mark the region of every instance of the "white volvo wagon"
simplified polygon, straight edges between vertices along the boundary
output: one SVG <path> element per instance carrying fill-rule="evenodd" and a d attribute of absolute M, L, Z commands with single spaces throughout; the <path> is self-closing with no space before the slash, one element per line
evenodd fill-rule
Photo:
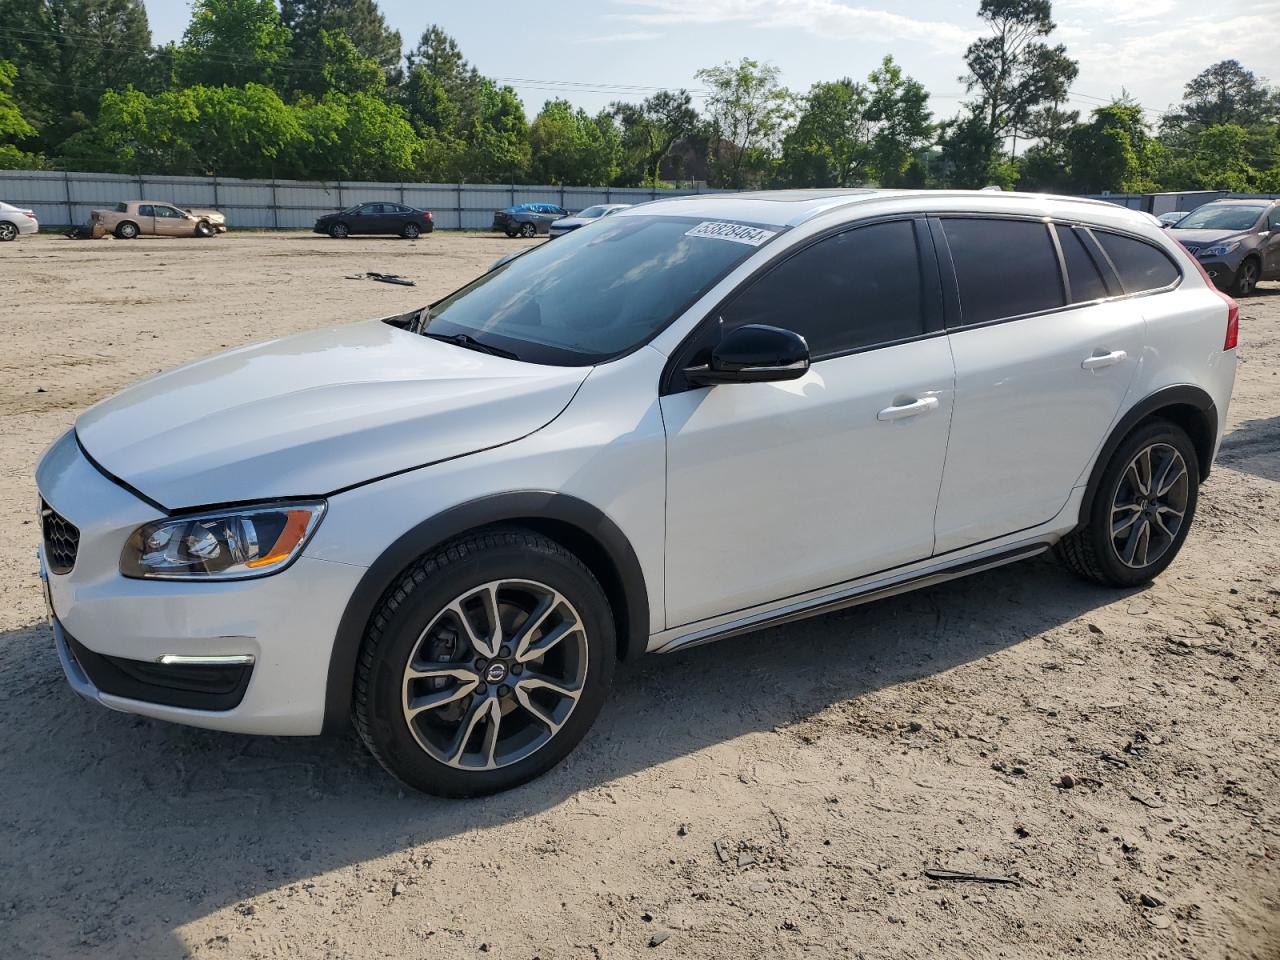
<path fill-rule="evenodd" d="M 317 734 L 353 722 L 370 749 L 395 776 L 428 792 L 470 796 L 508 788 L 548 770 L 581 739 L 602 707 L 617 660 L 665 652 L 978 572 L 1054 548 L 1073 572 L 1119 588 L 1148 581 L 1173 561 L 1187 534 L 1222 433 L 1236 366 L 1237 308 L 1150 219 L 1106 203 L 1019 194 L 844 191 L 700 196 L 646 203 L 536 249 L 420 311 L 236 349 L 149 379 L 86 411 L 39 464 L 44 571 L 59 658 L 74 690 L 113 709 L 220 730 L 268 734 Z"/>

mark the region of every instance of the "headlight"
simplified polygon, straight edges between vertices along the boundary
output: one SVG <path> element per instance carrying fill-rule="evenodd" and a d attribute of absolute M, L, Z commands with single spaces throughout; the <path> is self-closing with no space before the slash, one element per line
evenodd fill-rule
<path fill-rule="evenodd" d="M 123 575 L 134 578 L 228 580 L 265 576 L 285 569 L 301 552 L 324 515 L 326 505 L 323 501 L 236 509 L 155 521 L 136 530 L 127 541 L 120 561 Z"/>
<path fill-rule="evenodd" d="M 1202 248 L 1199 254 L 1200 257 L 1221 257 L 1229 254 L 1240 246 L 1240 241 L 1229 241 Z"/>

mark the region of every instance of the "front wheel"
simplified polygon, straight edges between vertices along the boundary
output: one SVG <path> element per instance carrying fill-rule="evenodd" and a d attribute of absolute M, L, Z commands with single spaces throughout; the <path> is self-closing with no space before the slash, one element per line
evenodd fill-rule
<path fill-rule="evenodd" d="M 195 236 L 202 238 L 208 238 L 213 236 L 215 231 L 209 222 L 205 221 L 200 221 L 195 228 Z"/>
<path fill-rule="evenodd" d="M 331 237 L 337 239 L 344 239 L 348 237 L 349 233 L 348 227 L 342 223 L 335 223 L 330 227 L 329 232 Z"/>
<path fill-rule="evenodd" d="M 1110 586 L 1131 587 L 1148 582 L 1171 565 L 1187 536 L 1197 506 L 1199 473 L 1197 454 L 1185 430 L 1170 421 L 1156 419 L 1136 429 L 1118 447 L 1101 475 L 1087 523 L 1057 543 L 1056 552 L 1071 570 L 1085 578 Z"/>
<path fill-rule="evenodd" d="M 420 559 L 399 577 L 372 618 L 357 666 L 353 712 L 355 724 L 365 744 L 386 769 L 410 786 L 429 793 L 453 797 L 490 794 L 519 785 L 543 773 L 563 759 L 583 737 L 598 714 L 611 683 L 616 654 L 612 615 L 604 592 L 591 572 L 560 544 L 525 529 L 510 528 L 472 534 L 449 543 Z"/>
<path fill-rule="evenodd" d="M 1260 275 L 1258 264 L 1250 258 L 1243 261 L 1232 285 L 1232 294 L 1236 297 L 1243 297 L 1250 296 L 1255 290 Z"/>

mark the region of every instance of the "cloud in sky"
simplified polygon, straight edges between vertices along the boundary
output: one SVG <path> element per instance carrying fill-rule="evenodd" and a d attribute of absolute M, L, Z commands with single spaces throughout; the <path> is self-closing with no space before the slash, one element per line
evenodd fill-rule
<path fill-rule="evenodd" d="M 628 0 L 620 5 L 631 9 L 614 16 L 637 25 L 662 25 L 740 23 L 763 29 L 790 28 L 803 30 L 828 40 L 839 39 L 884 43 L 887 49 L 892 42 L 922 43 L 941 53 L 960 53 L 976 35 L 976 31 L 964 25 L 938 20 L 919 19 L 901 14 L 828 0 L 706 0 L 693 4 L 677 0 Z"/>

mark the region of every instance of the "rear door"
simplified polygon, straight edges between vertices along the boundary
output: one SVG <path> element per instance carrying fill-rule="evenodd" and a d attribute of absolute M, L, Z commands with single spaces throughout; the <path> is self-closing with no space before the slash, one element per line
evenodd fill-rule
<path fill-rule="evenodd" d="M 940 253 L 952 261 L 943 278 L 951 288 L 948 303 L 949 338 L 956 366 L 955 412 L 937 511 L 937 553 L 943 553 L 1049 522 L 1061 510 L 1113 422 L 1135 374 L 1144 340 L 1144 322 L 1140 302 L 1113 298 L 1123 293 L 1105 254 L 1086 229 L 1051 225 L 1041 219 L 943 217 L 932 222 Z M 1178 275 L 1163 253 L 1143 243 L 1142 249 L 1162 259 Z"/>
<path fill-rule="evenodd" d="M 1263 254 L 1263 279 L 1280 279 L 1280 205 L 1275 205 L 1270 211 L 1264 229 L 1266 233 L 1261 242 Z"/>
<path fill-rule="evenodd" d="M 669 628 L 809 591 L 929 556 L 933 546 L 933 517 L 947 444 L 953 377 L 951 356 L 941 324 L 938 276 L 925 220 L 902 219 L 851 228 L 790 251 L 721 306 L 676 354 L 660 400 L 668 447 L 666 594 Z M 726 328 L 761 322 L 805 335 L 813 358 L 809 374 L 795 381 L 692 387 L 678 372 L 702 361 Z"/>

